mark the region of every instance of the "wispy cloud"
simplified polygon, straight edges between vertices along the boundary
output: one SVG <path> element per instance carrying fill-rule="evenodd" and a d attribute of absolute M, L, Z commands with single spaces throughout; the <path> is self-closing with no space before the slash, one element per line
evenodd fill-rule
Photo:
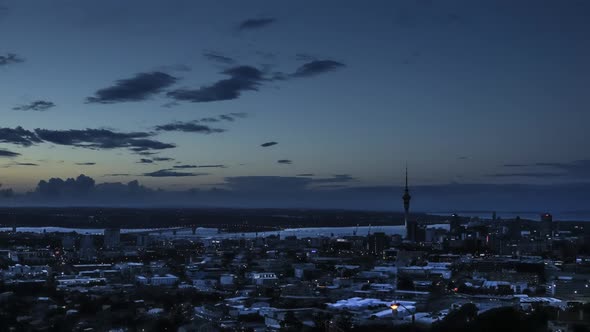
<path fill-rule="evenodd" d="M 310 77 L 329 72 L 337 70 L 346 66 L 345 64 L 336 61 L 330 60 L 315 60 L 304 64 L 297 69 L 292 75 L 294 77 Z"/>
<path fill-rule="evenodd" d="M 44 100 L 37 100 L 28 104 L 22 105 L 17 106 L 12 108 L 13 110 L 26 111 L 46 111 L 56 106 L 53 102 Z"/>
<path fill-rule="evenodd" d="M 583 178 L 590 178 L 590 160 L 576 160 L 569 162 L 540 162 L 529 164 L 504 164 L 503 167 L 508 168 L 515 168 L 524 169 L 525 171 L 492 174 L 489 176 L 498 177 L 536 177 L 540 178 L 545 177 L 560 177 Z"/>
<path fill-rule="evenodd" d="M 207 59 L 214 62 L 230 65 L 235 63 L 236 62 L 233 58 L 229 57 L 217 52 L 209 51 L 205 51 L 204 53 L 203 51 L 203 56 Z"/>
<path fill-rule="evenodd" d="M 7 150 L 1 149 L 0 150 L 0 157 L 6 157 L 10 158 L 20 156 L 20 153 L 15 152 Z"/>
<path fill-rule="evenodd" d="M 488 176 L 493 177 L 501 178 L 504 177 L 526 177 L 539 178 L 558 177 L 562 177 L 566 175 L 562 173 L 550 172 L 516 172 L 514 173 L 499 173 L 491 174 Z"/>
<path fill-rule="evenodd" d="M 24 62 L 24 59 L 21 57 L 13 53 L 8 53 L 4 55 L 0 55 L 0 66 L 3 66 L 13 64 L 20 63 Z"/>
<path fill-rule="evenodd" d="M 39 164 L 28 162 L 17 162 L 15 163 L 14 164 L 14 165 L 21 166 L 39 166 Z"/>
<path fill-rule="evenodd" d="M 172 161 L 175 159 L 168 157 L 153 157 L 155 158 L 151 158 L 155 161 Z"/>
<path fill-rule="evenodd" d="M 126 148 L 136 152 L 152 150 L 159 150 L 175 148 L 175 144 L 165 143 L 151 139 L 152 133 L 142 132 L 116 132 L 106 129 L 87 129 L 81 130 L 60 130 L 36 129 L 35 132 L 39 140 L 60 145 L 66 145 L 85 148 L 98 149 L 103 149 Z"/>
<path fill-rule="evenodd" d="M 275 18 L 258 18 L 254 19 L 248 19 L 241 22 L 238 27 L 239 30 L 248 30 L 264 28 L 269 26 L 277 21 Z"/>
<path fill-rule="evenodd" d="M 199 121 L 194 121 L 190 122 L 177 122 L 159 125 L 154 128 L 158 131 L 175 131 L 197 133 L 208 134 L 217 133 L 221 133 L 226 130 L 218 128 L 213 128 L 209 126 L 197 123 Z"/>
<path fill-rule="evenodd" d="M 41 143 L 42 141 L 35 132 L 27 130 L 19 126 L 14 128 L 0 128 L 0 143 L 8 143 L 27 147 L 37 143 Z"/>
<path fill-rule="evenodd" d="M 96 91 L 95 95 L 86 99 L 87 103 L 98 103 L 105 104 L 121 102 L 143 101 L 160 92 L 164 89 L 174 84 L 178 79 L 166 73 L 155 71 L 157 72 L 140 73 L 131 78 L 119 80 L 112 86 Z"/>
<path fill-rule="evenodd" d="M 218 81 L 210 85 L 203 86 L 196 89 L 179 89 L 168 92 L 167 96 L 178 101 L 201 102 L 210 102 L 236 99 L 245 91 L 256 91 L 263 80 L 263 73 L 257 68 L 250 66 L 238 66 L 222 71 L 222 74 L 229 76 L 229 78 Z"/>
<path fill-rule="evenodd" d="M 196 165 L 182 164 L 184 165 L 174 165 L 173 168 L 178 169 L 187 169 L 198 168 L 198 166 Z"/>
<path fill-rule="evenodd" d="M 183 172 L 179 172 L 168 169 L 161 169 L 163 170 L 153 171 L 155 172 L 144 173 L 143 176 L 150 177 L 182 177 L 201 176 L 208 175 L 208 173 L 203 173 Z"/>
<path fill-rule="evenodd" d="M 317 183 L 336 183 L 347 182 L 356 181 L 357 179 L 348 174 L 336 174 L 331 177 L 327 178 L 323 178 L 313 179 L 312 182 Z"/>

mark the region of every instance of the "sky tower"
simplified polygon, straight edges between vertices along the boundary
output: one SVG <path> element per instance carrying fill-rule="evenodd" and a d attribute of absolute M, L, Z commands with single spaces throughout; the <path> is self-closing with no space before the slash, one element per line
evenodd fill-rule
<path fill-rule="evenodd" d="M 414 240 L 414 230 L 409 221 L 409 212 L 411 197 L 408 186 L 408 170 L 406 165 L 405 178 L 405 185 L 404 194 L 402 197 L 404 205 L 404 223 L 406 231 L 406 237 L 411 240 Z"/>

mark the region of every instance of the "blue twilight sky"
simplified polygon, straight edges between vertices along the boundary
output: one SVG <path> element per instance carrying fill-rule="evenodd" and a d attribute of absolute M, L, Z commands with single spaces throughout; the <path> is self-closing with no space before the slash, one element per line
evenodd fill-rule
<path fill-rule="evenodd" d="M 590 1 L 523 1 L 198 1 L 106 0 L 100 1 L 54 0 L 50 1 L 0 0 L 0 184 L 17 192 L 35 190 L 40 179 L 75 177 L 83 173 L 99 183 L 137 180 L 146 187 L 173 190 L 232 188 L 235 179 L 277 179 L 288 182 L 306 178 L 306 189 L 393 186 L 402 185 L 404 164 L 409 164 L 412 185 L 432 186 L 454 184 L 510 184 L 559 185 L 590 180 L 589 87 L 590 79 Z M 251 182 L 253 187 L 269 184 Z"/>

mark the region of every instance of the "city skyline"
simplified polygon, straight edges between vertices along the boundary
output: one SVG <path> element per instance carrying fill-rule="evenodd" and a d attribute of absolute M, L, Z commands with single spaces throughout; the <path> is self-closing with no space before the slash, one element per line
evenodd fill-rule
<path fill-rule="evenodd" d="M 584 90 L 588 83 L 590 48 L 586 36 L 590 6 L 587 2 L 525 1 L 516 4 L 491 1 L 475 4 L 459 0 L 443 4 L 430 1 L 399 2 L 296 4 L 173 1 L 164 6 L 158 1 L 103 2 L 97 3 L 0 1 L 0 22 L 3 44 L 0 50 L 0 81 L 2 85 L 0 139 L 0 182 L 4 190 L 12 188 L 11 201 L 0 200 L 0 205 L 35 203 L 24 192 L 43 192 L 39 180 L 76 178 L 86 174 L 74 190 L 91 191 L 101 183 L 123 183 L 100 187 L 109 194 L 139 188 L 164 189 L 171 197 L 182 191 L 182 202 L 191 202 L 190 189 L 212 194 L 198 203 L 229 206 L 250 204 L 245 194 L 256 198 L 255 207 L 270 198 L 270 206 L 350 207 L 402 210 L 397 201 L 403 186 L 403 170 L 407 162 L 412 176 L 413 209 L 424 210 L 448 206 L 459 209 L 556 209 L 573 210 L 585 208 L 584 199 L 590 192 L 590 162 L 587 129 L 590 100 Z M 235 192 L 230 198 L 219 193 Z"/>

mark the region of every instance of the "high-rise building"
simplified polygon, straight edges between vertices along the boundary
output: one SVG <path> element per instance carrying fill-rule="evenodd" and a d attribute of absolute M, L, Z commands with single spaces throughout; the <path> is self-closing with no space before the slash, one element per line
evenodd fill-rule
<path fill-rule="evenodd" d="M 552 215 L 548 213 L 545 213 L 541 215 L 541 224 L 539 230 L 540 228 L 540 236 L 544 238 L 551 237 L 553 236 L 553 220 Z"/>
<path fill-rule="evenodd" d="M 139 247 L 145 247 L 149 245 L 151 241 L 151 237 L 149 235 L 145 234 L 140 234 L 136 236 L 136 246 Z"/>
<path fill-rule="evenodd" d="M 81 260 L 91 260 L 95 258 L 96 256 L 96 250 L 94 244 L 94 239 L 92 235 L 86 234 L 81 237 L 80 244 L 79 255 Z"/>
<path fill-rule="evenodd" d="M 368 250 L 371 254 L 378 255 L 382 254 L 385 249 L 387 245 L 388 240 L 386 234 L 383 232 L 376 232 L 374 233 L 369 235 L 368 238 Z"/>
<path fill-rule="evenodd" d="M 455 213 L 455 214 L 452 215 L 450 221 L 450 233 L 453 235 L 460 235 L 461 231 L 461 219 L 459 215 Z"/>
<path fill-rule="evenodd" d="M 512 240 L 516 240 L 520 239 L 521 235 L 522 227 L 522 223 L 521 219 L 518 215 L 514 220 L 509 223 L 508 232 L 509 238 Z"/>
<path fill-rule="evenodd" d="M 120 243 L 120 229 L 116 228 L 109 228 L 104 230 L 104 249 L 113 249 L 118 247 Z"/>
<path fill-rule="evenodd" d="M 74 234 L 67 234 L 62 237 L 62 248 L 65 250 L 73 250 L 75 249 L 76 237 Z"/>

